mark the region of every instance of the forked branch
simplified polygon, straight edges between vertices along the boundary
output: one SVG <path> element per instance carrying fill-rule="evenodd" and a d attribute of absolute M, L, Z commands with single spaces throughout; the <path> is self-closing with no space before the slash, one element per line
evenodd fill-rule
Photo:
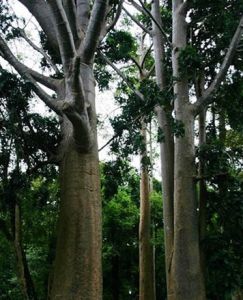
<path fill-rule="evenodd" d="M 143 31 L 147 33 L 151 36 L 152 34 L 152 32 L 148 29 L 133 15 L 123 6 L 122 8 L 126 14 L 130 17 L 132 21 L 140 27 Z"/>
<path fill-rule="evenodd" d="M 72 58 L 75 57 L 76 51 L 76 50 L 72 33 L 69 22 L 68 20 L 61 0 L 48 0 L 48 2 L 51 8 L 54 17 L 56 30 L 57 32 L 57 37 L 63 65 L 65 71 L 68 71 Z"/>
<path fill-rule="evenodd" d="M 143 95 L 140 91 L 136 90 L 126 77 L 110 60 L 100 51 L 99 50 L 99 54 L 100 54 L 102 59 L 109 65 L 110 65 L 115 72 L 124 80 L 129 88 L 142 100 L 144 100 L 144 96 Z"/>
<path fill-rule="evenodd" d="M 45 33 L 52 48 L 57 52 L 59 51 L 58 42 L 56 35 L 55 28 L 50 8 L 47 2 L 43 0 L 19 0 L 29 11 L 36 19 Z"/>
<path fill-rule="evenodd" d="M 20 29 L 20 34 L 21 36 L 31 47 L 42 55 L 52 68 L 57 74 L 60 73 L 59 69 L 57 67 L 53 62 L 47 53 L 42 48 L 37 46 L 37 45 L 33 43 L 31 39 L 29 38 L 28 37 L 23 29 Z"/>
<path fill-rule="evenodd" d="M 34 78 L 36 73 L 36 77 L 41 81 L 41 75 L 36 72 L 31 70 L 21 63 L 18 60 L 13 54 L 2 37 L 0 35 L 0 50 L 1 54 L 6 61 L 15 68 L 18 73 L 31 83 L 33 91 L 37 94 L 44 103 L 51 109 L 58 114 L 61 114 L 61 112 L 58 108 L 54 99 L 52 98 L 39 86 Z M 46 84 L 46 77 L 45 79 L 43 75 L 43 80 L 44 80 Z"/>
<path fill-rule="evenodd" d="M 237 47 L 240 41 L 243 31 L 243 17 L 242 17 L 237 28 L 229 46 L 228 50 L 225 56 L 219 71 L 215 77 L 213 81 L 203 94 L 198 100 L 198 101 L 193 104 L 192 108 L 195 115 L 195 116 L 205 107 L 210 104 L 213 100 L 213 95 L 216 91 L 224 79 L 227 72 L 234 56 L 237 50 Z"/>
<path fill-rule="evenodd" d="M 116 10 L 116 13 L 111 23 L 107 26 L 106 30 L 106 34 L 107 33 L 113 29 L 114 29 L 114 28 L 118 21 L 122 11 L 122 7 L 124 0 L 120 0 L 120 1 Z"/>
<path fill-rule="evenodd" d="M 108 0 L 95 0 L 91 14 L 91 15 L 84 42 L 84 45 L 82 53 L 83 61 L 84 63 L 89 64 L 93 59 L 97 46 L 99 42 L 99 38 L 101 34 L 102 28 L 103 28 L 106 15 L 107 6 L 108 4 Z"/>

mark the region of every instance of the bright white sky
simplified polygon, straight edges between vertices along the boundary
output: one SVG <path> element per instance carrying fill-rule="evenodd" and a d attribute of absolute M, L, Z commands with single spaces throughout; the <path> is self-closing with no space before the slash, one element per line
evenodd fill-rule
<path fill-rule="evenodd" d="M 109 118 L 113 117 L 119 112 L 119 108 L 115 105 L 114 98 L 114 89 L 104 92 L 100 92 L 97 87 L 96 107 L 99 118 L 104 122 L 104 126 L 98 129 L 98 139 L 99 147 L 103 146 L 113 135 L 112 129 L 109 123 Z M 27 43 L 21 40 L 21 42 L 13 42 L 11 45 L 11 49 L 25 64 L 39 72 L 43 71 L 38 67 L 41 56 L 38 52 L 34 51 Z M 36 29 L 38 26 L 38 24 L 28 11 L 19 1 L 15 0 L 9 0 L 7 1 L 17 16 L 24 17 L 27 22 L 25 30 L 29 37 L 37 44 L 39 43 L 39 38 Z M 115 159 L 109 151 L 109 145 L 104 150 L 100 151 L 99 155 L 101 160 L 106 160 Z M 37 100 L 36 104 L 32 109 L 39 113 L 48 114 L 44 104 L 39 100 Z M 159 159 L 156 159 L 156 164 L 155 173 L 156 177 L 160 178 L 160 172 Z M 139 167 L 139 161 L 138 157 L 132 156 L 132 163 L 135 167 Z M 134 32 L 138 32 L 137 24 L 134 27 Z M 1 58 L 0 63 L 6 65 Z M 129 12 L 132 8 L 129 4 Z"/>

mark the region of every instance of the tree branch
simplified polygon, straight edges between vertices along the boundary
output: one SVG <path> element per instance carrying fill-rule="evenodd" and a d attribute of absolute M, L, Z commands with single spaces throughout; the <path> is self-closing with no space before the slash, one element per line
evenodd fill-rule
<path fill-rule="evenodd" d="M 55 24 L 57 33 L 57 37 L 63 65 L 65 71 L 68 71 L 70 64 L 70 62 L 75 55 L 76 55 L 76 51 L 73 37 L 69 22 L 68 20 L 62 4 L 62 0 L 48 0 L 50 6 L 55 20 Z"/>
<path fill-rule="evenodd" d="M 102 59 L 115 70 L 116 73 L 125 81 L 127 85 L 140 99 L 144 100 L 144 97 L 141 92 L 135 89 L 134 88 L 133 86 L 126 77 L 112 62 L 100 51 L 99 50 L 99 54 L 100 54 Z"/>
<path fill-rule="evenodd" d="M 23 64 L 19 62 L 20 66 L 21 64 L 23 69 L 24 67 L 26 70 L 33 78 L 34 79 L 41 84 L 54 91 L 57 91 L 59 84 L 60 81 L 58 79 L 50 78 L 52 77 L 47 77 L 35 71 L 34 70 L 27 67 Z"/>
<path fill-rule="evenodd" d="M 135 23 L 145 32 L 149 34 L 151 37 L 152 33 L 149 29 L 148 29 L 140 22 L 131 14 L 127 11 L 127 9 L 123 6 L 122 8 L 124 11 L 134 22 Z"/>
<path fill-rule="evenodd" d="M 152 48 L 153 44 L 153 42 L 146 51 L 143 56 L 141 62 L 141 68 L 143 68 L 145 61 L 148 55 Z"/>
<path fill-rule="evenodd" d="M 49 56 L 44 50 L 33 43 L 27 36 L 24 30 L 23 29 L 19 29 L 20 34 L 23 39 L 35 50 L 41 54 L 43 55 L 43 56 L 50 65 L 54 71 L 58 74 L 60 74 L 60 72 L 56 65 L 53 62 Z"/>
<path fill-rule="evenodd" d="M 50 8 L 47 2 L 43 0 L 17 0 L 23 4 L 36 19 L 45 33 L 47 37 L 48 41 L 52 47 L 57 52 L 59 52 L 58 42 L 57 40 L 54 23 L 52 17 Z"/>
<path fill-rule="evenodd" d="M 82 36 L 81 34 L 81 30 L 79 28 L 77 17 L 77 11 L 76 6 L 74 0 L 64 0 L 63 3 L 67 17 L 69 22 L 73 37 L 76 48 L 78 48 L 80 44 Z"/>
<path fill-rule="evenodd" d="M 147 15 L 154 23 L 158 28 L 170 46 L 172 45 L 172 44 L 168 37 L 166 32 L 164 31 L 162 27 L 153 16 L 151 13 L 146 7 L 142 1 L 143 0 L 138 0 L 141 5 L 143 9 Z"/>
<path fill-rule="evenodd" d="M 15 58 L 19 65 L 22 69 L 23 70 L 31 75 L 33 78 L 34 79 L 41 84 L 54 91 L 57 91 L 60 81 L 60 80 L 45 76 L 34 70 L 29 68 L 25 65 L 19 61 Z M 8 56 L 7 58 L 3 51 L 1 51 L 1 45 L 0 47 L 0 56 L 1 56 L 8 61 Z M 6 44 L 5 41 L 4 43 Z M 10 62 L 9 63 L 12 65 Z"/>
<path fill-rule="evenodd" d="M 90 10 L 90 5 L 88 0 L 76 0 L 77 14 L 78 26 L 82 28 L 80 29 L 84 32 L 86 32 L 88 25 Z"/>
<path fill-rule="evenodd" d="M 138 62 L 134 57 L 130 57 L 131 61 L 135 64 L 141 74 L 143 73 L 143 72 L 142 68 Z"/>
<path fill-rule="evenodd" d="M 196 115 L 205 107 L 210 104 L 213 100 L 212 96 L 213 96 L 214 92 L 217 90 L 221 83 L 224 79 L 231 63 L 234 56 L 243 31 L 243 17 L 242 17 L 237 28 L 229 46 L 228 50 L 225 56 L 219 71 L 215 77 L 213 81 L 203 94 L 198 100 L 198 101 L 193 104 L 192 107 L 194 114 Z"/>
<path fill-rule="evenodd" d="M 133 0 L 128 0 L 140 13 L 145 14 L 146 14 L 146 11 L 144 11 L 143 7 L 142 7 Z"/>
<path fill-rule="evenodd" d="M 18 61 L 18 60 L 13 54 L 1 36 L 0 37 L 0 50 L 2 55 L 5 60 L 9 62 L 9 64 L 13 66 L 19 74 L 25 78 L 25 79 L 31 83 L 33 91 L 36 93 L 47 106 L 58 114 L 61 114 L 61 112 L 58 108 L 55 101 L 38 85 L 34 78 L 34 73 L 39 80 L 40 81 L 42 77 L 43 76 L 38 73 L 28 68 L 24 65 Z M 46 84 L 46 78 L 43 77 Z"/>
<path fill-rule="evenodd" d="M 146 78 L 149 78 L 155 70 L 155 62 L 147 73 L 146 76 Z"/>
<path fill-rule="evenodd" d="M 106 33 L 107 33 L 113 29 L 114 29 L 114 28 L 117 23 L 117 21 L 118 21 L 122 11 L 122 8 L 124 0 L 120 0 L 120 1 L 117 8 L 115 16 L 112 22 L 108 26 L 106 29 Z"/>
<path fill-rule="evenodd" d="M 186 15 L 188 9 L 189 3 L 189 2 L 190 1 L 186 0 L 182 3 L 181 4 L 178 8 L 179 11 L 177 11 L 181 14 Z"/>
<path fill-rule="evenodd" d="M 93 59 L 95 51 L 99 42 L 99 39 L 105 19 L 108 0 L 95 0 L 92 11 L 91 16 L 87 30 L 86 37 L 85 35 L 84 45 L 82 53 L 83 62 L 87 64 L 91 64 L 90 63 Z"/>
<path fill-rule="evenodd" d="M 81 65 L 81 59 L 80 57 L 76 57 L 71 68 L 69 76 L 68 81 L 70 84 L 67 85 L 71 87 L 71 98 L 75 107 L 76 107 L 77 111 L 81 113 L 84 111 L 85 107 L 85 94 L 83 86 L 83 84 L 80 73 Z"/>
<path fill-rule="evenodd" d="M 70 122 L 72 123 L 73 127 L 74 141 L 75 139 L 76 144 L 81 151 L 85 151 L 89 150 L 92 146 L 93 138 L 93 134 L 92 129 L 90 125 L 89 117 L 86 108 L 83 109 L 85 110 L 81 113 L 78 112 L 76 107 L 72 103 L 66 101 L 62 102 L 61 107 L 62 112 L 66 115 Z"/>

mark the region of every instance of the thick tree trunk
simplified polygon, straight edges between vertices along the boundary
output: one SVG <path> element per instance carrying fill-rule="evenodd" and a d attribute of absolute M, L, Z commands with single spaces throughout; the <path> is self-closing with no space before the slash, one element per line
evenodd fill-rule
<path fill-rule="evenodd" d="M 143 165 L 143 158 L 146 158 L 147 154 L 147 150 L 146 127 L 143 123 L 141 132 L 145 148 L 141 156 L 141 168 L 140 191 L 140 212 L 139 235 L 139 300 L 155 300 L 156 298 L 155 294 L 154 275 L 154 269 L 153 246 L 151 240 L 151 220 L 150 197 L 150 185 L 148 169 L 147 165 Z"/>
<path fill-rule="evenodd" d="M 13 229 L 14 227 L 13 238 L 14 236 L 13 242 L 14 250 L 17 263 L 17 272 L 18 278 L 21 288 L 22 293 L 24 297 L 24 299 L 28 300 L 32 300 L 37 299 L 37 297 L 35 291 L 33 282 L 31 277 L 26 258 L 22 243 L 21 221 L 21 216 L 19 204 L 16 201 L 14 209 L 14 214 L 12 219 L 13 221 Z"/>
<path fill-rule="evenodd" d="M 194 177 L 195 173 L 194 152 L 194 118 L 189 101 L 189 90 L 186 76 L 181 77 L 178 58 L 180 50 L 187 46 L 186 40 L 187 30 L 185 18 L 185 12 L 183 8 L 183 0 L 175 0 L 173 3 L 173 52 L 172 56 L 173 72 L 173 76 L 178 79 L 174 85 L 174 94 L 176 95 L 175 104 L 175 114 L 176 120 L 184 129 L 184 133 L 175 139 L 175 157 L 174 190 L 174 249 L 172 263 L 173 278 L 175 283 L 174 295 L 171 299 L 181 300 L 190 299 L 205 300 L 205 293 L 200 261 L 199 242 L 198 217 Z"/>
<path fill-rule="evenodd" d="M 102 237 L 101 228 L 101 211 L 100 182 L 96 130 L 96 123 L 94 83 L 92 69 L 86 65 L 81 65 L 81 78 L 84 92 L 85 102 L 85 106 L 87 106 L 87 115 L 79 114 L 70 115 L 71 122 L 65 117 L 63 124 L 63 133 L 64 135 L 62 147 L 64 154 L 60 167 L 61 201 L 58 227 L 56 255 L 54 265 L 52 285 L 50 289 L 50 299 L 76 300 L 98 300 L 102 299 L 102 285 L 101 252 Z M 89 131 L 83 131 L 82 126 L 84 120 L 87 124 Z M 67 88 L 68 92 L 73 89 Z"/>
<path fill-rule="evenodd" d="M 174 146 L 173 135 L 169 123 L 169 112 L 166 113 L 163 107 L 157 106 L 156 111 L 159 126 L 163 132 L 164 136 L 164 140 L 160 142 L 160 151 L 161 165 L 162 181 L 163 203 L 164 236 L 165 241 L 165 254 L 166 272 L 167 292 L 168 300 L 174 293 L 173 282 L 171 270 L 171 262 L 173 250 L 174 226 L 173 206 L 174 178 Z M 162 35 L 156 24 L 153 23 L 153 37 L 155 61 L 155 65 L 156 81 L 160 89 L 163 90 L 165 86 L 165 77 L 163 64 L 164 56 L 164 44 Z M 154 0 L 152 6 L 152 12 L 153 16 L 157 22 L 162 25 L 160 13 L 159 14 L 160 8 L 159 0 Z"/>
<path fill-rule="evenodd" d="M 175 199 L 174 208 L 174 249 L 172 265 L 173 276 L 175 281 L 175 300 L 193 299 L 204 300 L 205 298 L 205 294 L 200 261 L 199 248 L 198 217 L 194 178 L 194 160 L 193 117 L 185 112 L 181 115 L 177 109 L 177 118 L 183 122 L 185 130 L 185 135 L 176 139 L 175 148 L 175 190 L 174 195 Z M 186 110 L 184 105 L 183 109 Z"/>
<path fill-rule="evenodd" d="M 58 230 L 58 237 L 52 289 L 51 290 L 51 299 L 63 299 L 97 300 L 102 299 L 101 276 L 101 213 L 100 190 L 99 169 L 97 152 L 89 153 L 80 153 L 75 149 L 70 149 L 66 153 L 61 165 L 61 203 Z"/>

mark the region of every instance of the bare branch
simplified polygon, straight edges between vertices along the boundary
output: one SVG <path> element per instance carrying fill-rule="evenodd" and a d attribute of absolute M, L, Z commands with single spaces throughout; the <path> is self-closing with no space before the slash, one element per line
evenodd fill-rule
<path fill-rule="evenodd" d="M 75 45 L 78 48 L 80 44 L 82 36 L 81 34 L 81 30 L 79 28 L 77 16 L 77 11 L 76 7 L 75 2 L 74 0 L 64 0 L 63 3 L 67 17 L 69 22 L 73 37 Z"/>
<path fill-rule="evenodd" d="M 167 35 L 167 34 L 162 27 L 153 16 L 151 13 L 146 7 L 142 1 L 143 0 L 138 0 L 146 14 L 154 23 L 158 28 L 170 46 L 172 45 L 172 44 Z"/>
<path fill-rule="evenodd" d="M 34 70 L 27 67 L 23 64 L 19 62 L 20 65 L 22 65 L 22 67 L 26 69 L 26 70 L 33 78 L 35 80 L 41 84 L 54 91 L 57 91 L 59 84 L 60 80 L 45 76 L 35 71 Z"/>
<path fill-rule="evenodd" d="M 19 0 L 29 11 L 36 19 L 47 36 L 49 42 L 53 49 L 59 52 L 58 42 L 57 40 L 54 23 L 52 17 L 50 8 L 47 2 L 43 0 Z"/>
<path fill-rule="evenodd" d="M 47 106 L 58 114 L 62 114 L 61 113 L 57 106 L 55 101 L 38 85 L 34 78 L 34 74 L 36 74 L 36 76 L 39 80 L 40 81 L 41 79 L 40 74 L 34 71 L 30 72 L 31 69 L 28 68 L 24 65 L 18 61 L 18 60 L 13 54 L 1 36 L 0 37 L 0 48 L 1 54 L 6 61 L 16 69 L 18 73 L 31 83 L 33 91 L 36 93 Z M 46 77 L 45 79 L 45 84 L 46 82 Z"/>
<path fill-rule="evenodd" d="M 142 68 L 139 63 L 134 57 L 130 57 L 131 61 L 136 65 L 140 73 L 144 73 L 143 72 Z"/>
<path fill-rule="evenodd" d="M 149 54 L 152 48 L 153 44 L 151 44 L 144 54 L 141 61 L 141 68 L 143 68 L 145 62 L 147 57 Z"/>
<path fill-rule="evenodd" d="M 62 60 L 64 69 L 66 71 L 68 71 L 72 58 L 76 55 L 76 51 L 74 43 L 74 41 L 71 29 L 65 12 L 62 4 L 62 0 L 48 0 L 50 6 L 55 20 L 55 24 L 57 33 L 57 37 Z"/>
<path fill-rule="evenodd" d="M 108 0 L 95 0 L 92 11 L 87 31 L 84 42 L 84 49 L 83 47 L 82 55 L 84 63 L 89 64 L 93 59 L 97 46 L 99 42 L 99 38 L 103 27 L 106 15 L 106 11 L 108 3 Z"/>
<path fill-rule="evenodd" d="M 229 46 L 228 50 L 225 56 L 219 71 L 215 77 L 213 81 L 203 94 L 198 100 L 198 101 L 193 104 L 192 108 L 194 112 L 196 116 L 202 109 L 208 105 L 213 101 L 212 97 L 214 93 L 218 88 L 225 77 L 230 65 L 235 54 L 242 34 L 243 32 L 243 17 L 242 17 L 237 28 Z"/>
<path fill-rule="evenodd" d="M 148 78 L 152 75 L 155 70 L 155 62 L 147 73 L 146 76 L 146 78 Z"/>
<path fill-rule="evenodd" d="M 118 75 L 125 81 L 127 85 L 140 99 L 144 100 L 144 98 L 143 94 L 139 91 L 135 89 L 134 88 L 133 86 L 126 77 L 112 62 L 100 51 L 99 52 L 99 53 L 104 61 L 113 68 Z"/>
<path fill-rule="evenodd" d="M 106 147 L 116 138 L 120 136 L 121 135 L 117 133 L 113 135 L 102 147 L 98 149 L 99 152 L 103 150 Z M 133 123 L 137 121 L 143 117 L 144 113 L 141 113 L 137 115 L 132 121 L 128 123 L 127 127 L 128 127 L 133 124 Z"/>
<path fill-rule="evenodd" d="M 18 29 L 20 30 L 20 34 L 24 39 L 32 48 L 38 52 L 43 55 L 43 56 L 50 65 L 52 68 L 57 74 L 60 73 L 59 69 L 57 67 L 53 62 L 47 53 L 40 47 L 39 47 L 32 42 L 31 39 L 28 38 L 24 30 L 22 29 Z"/>
<path fill-rule="evenodd" d="M 142 23 L 137 20 L 137 18 L 136 18 L 131 14 L 129 13 L 127 9 L 123 6 L 122 8 L 126 13 L 134 22 L 135 23 L 145 32 L 149 34 L 151 36 L 152 34 L 150 30 L 145 27 Z"/>
<path fill-rule="evenodd" d="M 143 7 L 142 7 L 133 0 L 128 0 L 132 5 L 133 6 L 138 10 L 136 11 L 138 11 L 143 14 L 146 14 L 146 11 L 144 11 Z"/>
<path fill-rule="evenodd" d="M 120 0 L 120 1 L 116 10 L 116 13 L 114 18 L 111 24 L 110 23 L 106 29 L 106 33 L 107 33 L 113 29 L 114 29 L 114 28 L 117 23 L 117 21 L 118 21 L 122 11 L 122 7 L 124 0 Z"/>
<path fill-rule="evenodd" d="M 25 65 L 16 59 L 17 60 L 20 67 L 28 73 L 38 82 L 50 89 L 54 91 L 57 91 L 59 84 L 60 80 L 45 76 L 34 70 L 29 68 Z M 0 48 L 0 55 L 5 59 L 8 61 L 7 57 L 6 59 L 3 51 L 1 51 L 1 45 Z"/>

